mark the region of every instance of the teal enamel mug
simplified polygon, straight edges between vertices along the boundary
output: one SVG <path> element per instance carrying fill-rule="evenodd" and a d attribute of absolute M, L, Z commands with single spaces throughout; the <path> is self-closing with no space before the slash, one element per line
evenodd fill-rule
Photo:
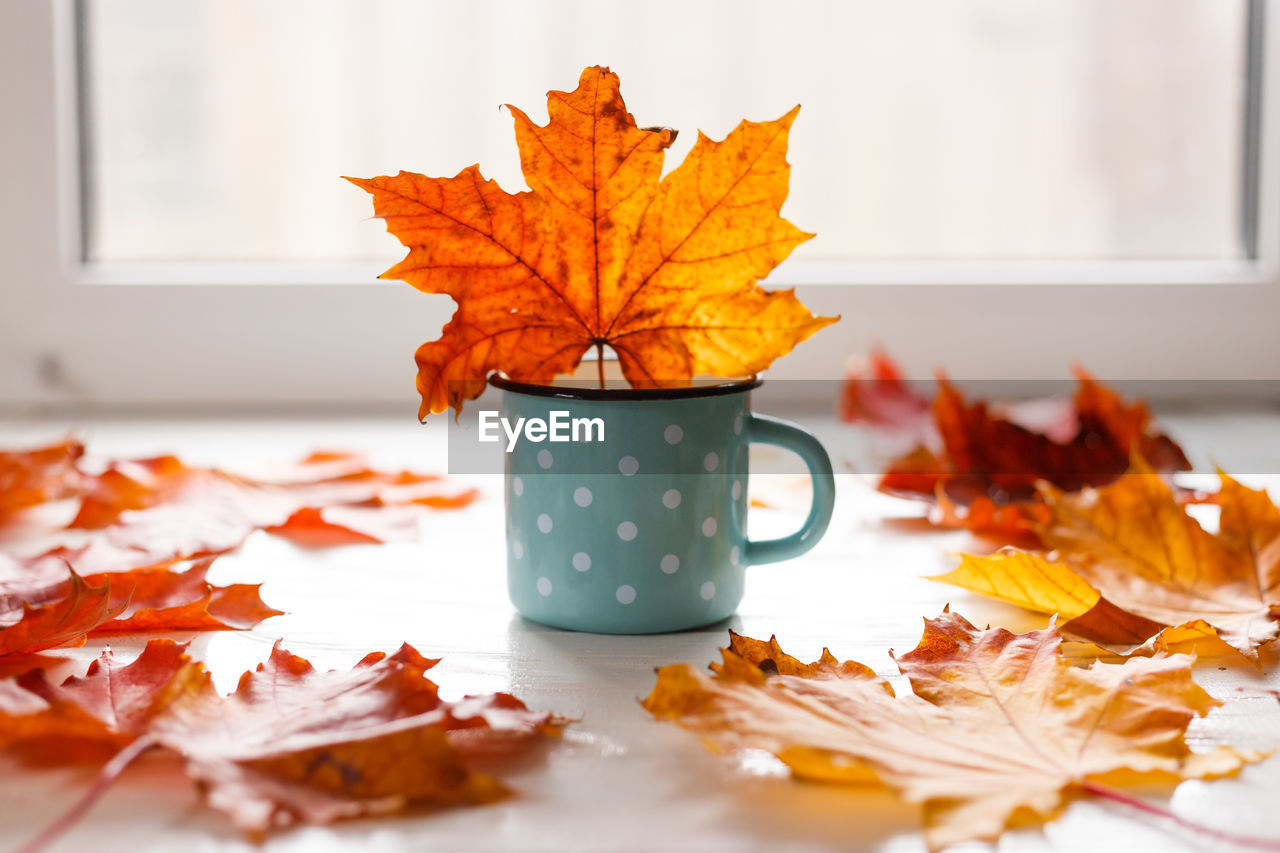
<path fill-rule="evenodd" d="M 504 479 L 509 598 L 520 613 L 531 620 L 560 628 L 603 633 L 651 633 L 688 629 L 719 621 L 733 614 L 742 598 L 747 567 L 796 557 L 814 546 L 828 527 L 834 504 L 834 477 L 829 457 L 819 441 L 800 426 L 751 412 L 750 397 L 759 380 L 669 389 L 609 389 L 531 385 L 494 377 L 490 382 L 504 392 L 500 418 L 508 436 Z M 753 443 L 777 445 L 797 453 L 807 466 L 813 485 L 813 502 L 801 529 L 786 537 L 764 541 L 748 539 L 748 446 Z"/>

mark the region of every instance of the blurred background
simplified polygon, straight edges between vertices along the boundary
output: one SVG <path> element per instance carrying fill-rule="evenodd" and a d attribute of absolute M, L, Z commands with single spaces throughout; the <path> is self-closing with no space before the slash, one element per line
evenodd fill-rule
<path fill-rule="evenodd" d="M 796 258 L 1240 258 L 1246 252 L 1242 224 L 1247 3 L 1242 0 L 1096 0 L 1064 3 L 987 0 L 888 3 L 656 2 L 638 17 L 633 4 L 574 2 L 503 3 L 318 0 L 89 0 L 83 18 L 88 260 L 388 260 L 397 247 L 369 217 L 368 197 L 338 182 L 337 175 L 393 174 L 400 169 L 447 176 L 474 162 L 507 189 L 524 187 L 505 102 L 544 115 L 546 89 L 572 90 L 584 65 L 605 64 L 620 72 L 629 107 L 642 126 L 665 125 L 682 131 L 667 160 L 678 165 L 700 130 L 720 139 L 742 119 L 769 120 L 802 103 L 790 148 L 794 171 L 787 215 L 820 236 L 797 251 Z"/>
<path fill-rule="evenodd" d="M 506 102 L 543 120 L 547 89 L 572 89 L 584 65 L 610 65 L 638 122 L 680 129 L 667 169 L 679 163 L 701 130 L 719 139 L 743 118 L 767 120 L 803 104 L 791 141 L 792 190 L 783 214 L 817 235 L 774 273 L 769 284 L 800 286 L 806 303 L 846 319 L 781 361 L 770 374 L 782 379 L 839 378 L 848 357 L 880 342 L 920 377 L 945 366 L 952 375 L 1005 380 L 1063 378 L 1074 360 L 1111 379 L 1279 379 L 1276 185 L 1274 31 L 1267 0 L 930 0 L 771 3 L 731 0 L 634 3 L 370 0 L 14 0 L 0 12 L 5 124 L 0 150 L 10 167 L 3 208 L 0 405 L 19 412 L 77 408 L 413 407 L 412 350 L 449 318 L 451 302 L 374 278 L 404 251 L 371 216 L 368 196 L 338 178 L 411 171 L 448 176 L 473 163 L 511 192 L 524 188 Z"/>

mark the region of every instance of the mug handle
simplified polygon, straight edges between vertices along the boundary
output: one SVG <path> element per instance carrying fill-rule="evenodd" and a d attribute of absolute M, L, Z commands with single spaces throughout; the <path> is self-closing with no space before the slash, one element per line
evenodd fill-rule
<path fill-rule="evenodd" d="M 827 529 L 833 512 L 835 487 L 832 465 L 826 450 L 816 437 L 798 425 L 769 416 L 748 413 L 748 440 L 753 443 L 769 444 L 785 448 L 798 454 L 807 466 L 813 487 L 813 498 L 808 515 L 800 530 L 787 536 L 763 541 L 749 539 L 746 543 L 744 561 L 748 566 L 780 561 L 799 556 L 814 547 Z"/>

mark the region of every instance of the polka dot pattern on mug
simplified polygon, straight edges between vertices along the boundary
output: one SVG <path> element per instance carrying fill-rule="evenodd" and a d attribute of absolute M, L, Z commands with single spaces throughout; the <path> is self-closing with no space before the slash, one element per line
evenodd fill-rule
<path fill-rule="evenodd" d="M 607 441 L 580 448 L 571 444 L 522 443 L 506 464 L 507 561 L 512 599 L 529 618 L 584 630 L 619 631 L 675 630 L 720 619 L 732 612 L 743 592 L 748 552 L 744 537 L 749 499 L 747 441 L 753 422 L 741 398 L 711 397 L 697 404 L 663 405 L 656 416 L 638 405 L 618 427 L 608 423 Z M 552 400 L 525 414 L 546 418 L 543 406 L 563 407 Z"/>

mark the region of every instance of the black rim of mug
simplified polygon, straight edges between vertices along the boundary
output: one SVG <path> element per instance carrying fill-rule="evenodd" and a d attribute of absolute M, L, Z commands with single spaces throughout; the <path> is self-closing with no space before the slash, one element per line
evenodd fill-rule
<path fill-rule="evenodd" d="M 763 384 L 763 380 L 755 376 L 746 379 L 729 381 L 719 384 L 670 388 L 611 388 L 552 386 L 518 382 L 499 375 L 488 377 L 489 384 L 504 391 L 534 396 L 582 400 L 633 401 L 687 399 L 720 396 L 751 391 Z"/>

